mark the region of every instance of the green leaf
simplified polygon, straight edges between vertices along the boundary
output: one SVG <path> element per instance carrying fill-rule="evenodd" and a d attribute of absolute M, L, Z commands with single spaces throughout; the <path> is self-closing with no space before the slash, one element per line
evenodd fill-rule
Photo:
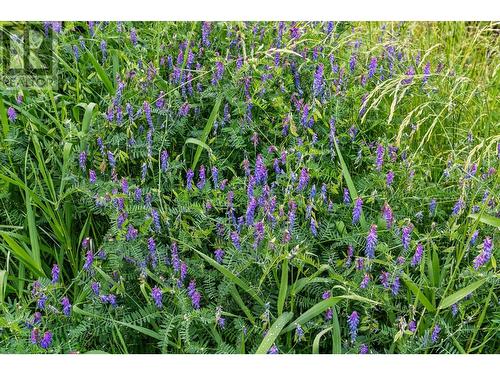
<path fill-rule="evenodd" d="M 317 303 L 304 313 L 301 315 L 284 329 L 283 332 L 288 332 L 294 329 L 297 324 L 303 325 L 309 321 L 329 308 L 334 306 L 338 302 L 344 299 L 349 299 L 376 305 L 380 303 L 357 295 L 343 295 L 339 296 L 331 297 L 327 299 Z"/>
<path fill-rule="evenodd" d="M 9 130 L 9 122 L 7 116 L 7 111 L 4 105 L 3 99 L 0 96 L 0 120 L 2 124 L 3 134 L 4 138 L 6 138 L 8 134 Z"/>
<path fill-rule="evenodd" d="M 115 90 L 113 86 L 112 82 L 102 67 L 95 58 L 89 50 L 87 53 L 87 55 L 96 72 L 103 83 L 107 90 L 111 95 L 115 95 Z"/>
<path fill-rule="evenodd" d="M 197 253 L 206 261 L 220 272 L 227 278 L 234 283 L 242 288 L 246 292 L 251 296 L 252 296 L 254 300 L 263 306 L 264 302 L 247 283 L 239 278 L 230 271 L 223 266 L 218 263 L 214 260 L 201 252 L 197 250 L 193 250 Z"/>
<path fill-rule="evenodd" d="M 483 223 L 500 229 L 500 219 L 485 213 L 482 213 L 478 214 L 469 214 L 468 217 L 474 219 L 474 220 L 478 220 Z"/>
<path fill-rule="evenodd" d="M 325 334 L 334 328 L 335 327 L 331 326 L 329 327 L 324 329 L 316 335 L 313 341 L 312 352 L 312 354 L 319 354 L 319 346 L 320 340 L 324 334 Z"/>
<path fill-rule="evenodd" d="M 340 161 L 342 172 L 343 175 L 347 185 L 351 198 L 353 201 L 358 198 L 358 194 L 347 167 L 346 163 L 345 163 L 336 140 L 334 140 L 335 149 Z M 360 221 L 360 223 L 362 227 L 366 227 L 366 223 L 365 219 L 364 214 L 365 213 L 361 212 Z"/>
<path fill-rule="evenodd" d="M 2 304 L 6 295 L 7 281 L 7 271 L 5 270 L 0 270 L 0 304 Z"/>
<path fill-rule="evenodd" d="M 278 317 L 278 318 L 270 328 L 258 348 L 255 354 L 266 354 L 275 341 L 281 332 L 283 328 L 289 321 L 294 315 L 290 312 L 286 312 Z"/>
<path fill-rule="evenodd" d="M 88 133 L 96 104 L 91 102 L 86 105 L 82 104 L 80 105 L 85 108 L 84 116 L 83 118 L 81 130 L 82 134 L 82 139 L 80 145 L 81 151 L 85 151 L 87 143 L 85 139 L 85 138 Z"/>
<path fill-rule="evenodd" d="M 342 354 L 341 345 L 340 325 L 339 323 L 338 316 L 337 307 L 333 307 L 333 316 L 332 321 L 334 332 L 333 330 L 332 337 L 333 342 L 332 349 L 332 353 L 335 354 Z"/>
<path fill-rule="evenodd" d="M 429 312 L 433 312 L 436 310 L 435 308 L 429 301 L 423 293 L 419 288 L 407 275 L 403 275 L 403 281 L 412 292 L 415 296 Z"/>
<path fill-rule="evenodd" d="M 280 286 L 277 303 L 277 309 L 278 315 L 282 315 L 288 287 L 288 260 L 289 259 L 285 258 L 282 264 L 282 270 L 281 277 Z"/>
<path fill-rule="evenodd" d="M 463 288 L 442 300 L 438 308 L 438 310 L 444 309 L 456 303 L 468 295 L 481 286 L 486 282 L 486 278 L 475 282 Z"/>
<path fill-rule="evenodd" d="M 8 245 L 14 256 L 23 264 L 27 267 L 35 274 L 38 276 L 45 276 L 43 271 L 26 250 L 6 232 L 1 231 L 0 234 Z"/>
<path fill-rule="evenodd" d="M 133 324 L 108 318 L 95 314 L 89 312 L 81 309 L 77 306 L 73 305 L 72 309 L 76 314 L 81 315 L 87 316 L 103 320 L 118 324 L 132 329 L 145 335 L 149 336 L 158 340 L 164 340 L 163 336 L 159 333 L 143 327 Z"/>
<path fill-rule="evenodd" d="M 198 162 L 201 155 L 202 149 L 209 146 L 203 147 L 202 144 L 206 144 L 206 140 L 213 126 L 218 113 L 219 108 L 222 100 L 222 97 L 219 96 L 216 101 L 208 120 L 203 130 L 193 161 L 191 168 L 194 171 L 196 168 Z M 210 148 L 207 149 L 210 150 Z"/>

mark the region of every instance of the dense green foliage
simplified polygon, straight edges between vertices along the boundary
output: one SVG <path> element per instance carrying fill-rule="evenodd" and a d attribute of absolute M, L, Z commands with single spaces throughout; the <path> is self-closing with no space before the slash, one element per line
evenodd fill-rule
<path fill-rule="evenodd" d="M 59 353 L 101 351 L 112 353 L 378 353 L 498 353 L 500 313 L 498 297 L 499 180 L 500 140 L 498 23 L 319 23 L 315 22 L 111 23 L 68 22 L 45 24 L 54 39 L 58 87 L 26 90 L 0 87 L 0 353 Z"/>

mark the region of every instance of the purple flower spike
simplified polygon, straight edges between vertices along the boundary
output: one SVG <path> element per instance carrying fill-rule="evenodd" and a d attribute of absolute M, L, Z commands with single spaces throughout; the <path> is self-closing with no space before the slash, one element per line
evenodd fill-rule
<path fill-rule="evenodd" d="M 59 278 L 60 270 L 57 264 L 54 264 L 52 268 L 51 274 L 52 278 L 52 284 L 54 284 L 58 282 Z"/>
<path fill-rule="evenodd" d="M 155 303 L 155 304 L 158 308 L 162 308 L 163 307 L 162 300 L 163 293 L 159 287 L 156 286 L 152 288 L 151 295 Z"/>
<path fill-rule="evenodd" d="M 384 154 L 385 150 L 383 146 L 380 143 L 377 147 L 376 158 L 376 169 L 377 171 L 381 171 L 383 163 Z"/>
<path fill-rule="evenodd" d="M 483 244 L 483 248 L 480 254 L 474 259 L 473 263 L 474 269 L 478 269 L 487 263 L 490 259 L 492 254 L 493 246 L 492 240 L 490 237 L 486 237 L 484 240 Z"/>
<path fill-rule="evenodd" d="M 368 285 L 370 280 L 370 278 L 369 274 L 365 274 L 361 282 L 360 287 L 361 289 L 365 289 Z"/>
<path fill-rule="evenodd" d="M 63 297 L 61 301 L 62 309 L 64 315 L 68 317 L 70 316 L 71 312 L 71 304 L 68 297 Z"/>
<path fill-rule="evenodd" d="M 299 179 L 298 190 L 298 191 L 302 191 L 307 185 L 309 181 L 309 174 L 306 168 L 302 168 Z"/>
<path fill-rule="evenodd" d="M 7 113 L 9 121 L 14 122 L 16 120 L 17 116 L 17 114 L 14 108 L 13 107 L 9 107 L 7 111 Z"/>
<path fill-rule="evenodd" d="M 358 223 L 361 215 L 363 201 L 361 197 L 358 197 L 355 202 L 355 203 L 352 214 L 352 224 L 354 225 Z"/>
<path fill-rule="evenodd" d="M 391 208 L 387 202 L 385 202 L 383 207 L 382 212 L 384 218 L 386 222 L 386 226 L 388 230 L 389 229 L 392 227 L 394 220 L 393 212 Z"/>
<path fill-rule="evenodd" d="M 186 176 L 186 181 L 187 179 L 186 185 L 188 190 L 192 190 L 193 181 L 194 173 L 191 169 L 188 169 Z"/>
<path fill-rule="evenodd" d="M 224 255 L 224 251 L 221 249 L 219 248 L 214 251 L 216 261 L 219 263 L 222 263 Z"/>
<path fill-rule="evenodd" d="M 402 242 L 404 251 L 406 252 L 409 248 L 411 238 L 411 234 L 413 230 L 413 226 L 411 224 L 404 227 L 403 226 L 402 233 Z"/>
<path fill-rule="evenodd" d="M 439 338 L 439 334 L 441 330 L 440 326 L 436 324 L 433 329 L 432 331 L 431 338 L 432 343 L 436 343 L 437 342 Z"/>
<path fill-rule="evenodd" d="M 351 337 L 351 341 L 354 342 L 356 339 L 358 330 L 359 320 L 359 315 L 357 311 L 353 311 L 347 320 Z"/>
<path fill-rule="evenodd" d="M 411 261 L 411 266 L 413 266 L 413 267 L 419 264 L 422 258 L 424 249 L 423 250 L 423 245 L 420 243 L 418 243 L 416 249 L 415 253 Z"/>
<path fill-rule="evenodd" d="M 48 332 L 45 332 L 41 340 L 40 339 L 40 344 L 41 348 L 46 349 L 47 349 L 51 346 L 52 342 L 52 334 L 50 331 L 46 331 Z"/>
<path fill-rule="evenodd" d="M 374 258 L 375 249 L 378 241 L 377 234 L 377 226 L 374 224 L 372 224 L 366 240 L 367 241 L 366 243 L 365 254 L 367 258 L 372 259 Z"/>

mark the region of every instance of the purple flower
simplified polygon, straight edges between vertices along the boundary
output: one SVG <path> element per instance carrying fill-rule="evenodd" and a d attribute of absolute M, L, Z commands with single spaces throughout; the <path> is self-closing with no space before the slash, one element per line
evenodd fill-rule
<path fill-rule="evenodd" d="M 455 317 L 457 315 L 458 311 L 458 307 L 456 303 L 452 305 L 451 308 L 452 316 Z"/>
<path fill-rule="evenodd" d="M 349 244 L 347 250 L 347 257 L 345 265 L 347 267 L 349 267 L 351 263 L 353 254 L 354 254 L 354 250 L 353 246 Z"/>
<path fill-rule="evenodd" d="M 37 308 L 42 309 L 44 309 L 46 304 L 47 298 L 47 296 L 46 295 L 42 293 L 39 297 L 37 301 Z"/>
<path fill-rule="evenodd" d="M 158 286 L 156 286 L 152 288 L 151 295 L 155 303 L 155 305 L 159 308 L 163 308 L 162 299 L 163 294 L 161 290 Z"/>
<path fill-rule="evenodd" d="M 180 268 L 180 277 L 179 277 L 181 282 L 183 282 L 187 276 L 188 268 L 187 264 L 184 262 L 182 262 Z"/>
<path fill-rule="evenodd" d="M 264 237 L 264 225 L 263 221 L 258 221 L 254 226 L 254 249 L 256 249 Z"/>
<path fill-rule="evenodd" d="M 179 111 L 178 113 L 180 117 L 186 117 L 189 113 L 190 107 L 189 103 L 185 102 L 186 103 L 183 103 L 179 109 Z"/>
<path fill-rule="evenodd" d="M 477 240 L 479 233 L 479 232 L 477 229 L 472 235 L 470 241 L 470 245 L 473 246 L 474 246 Z"/>
<path fill-rule="evenodd" d="M 387 229 L 389 229 L 392 227 L 394 220 L 393 212 L 391 208 L 387 202 L 385 202 L 383 207 L 382 209 L 382 213 L 385 220 Z"/>
<path fill-rule="evenodd" d="M 362 344 L 360 347 L 360 354 L 368 354 L 369 350 L 367 345 L 366 344 Z"/>
<path fill-rule="evenodd" d="M 389 187 L 391 186 L 394 180 L 394 173 L 392 170 L 388 172 L 386 176 L 386 186 Z"/>
<path fill-rule="evenodd" d="M 130 241 L 136 239 L 138 234 L 138 230 L 136 229 L 131 225 L 129 225 L 127 230 L 126 239 L 128 241 Z"/>
<path fill-rule="evenodd" d="M 422 82 L 424 85 L 427 82 L 430 75 L 431 69 L 431 65 L 429 61 L 428 61 L 425 66 L 423 70 L 423 74 L 424 76 Z"/>
<path fill-rule="evenodd" d="M 376 156 L 376 169 L 377 171 L 381 171 L 383 163 L 384 154 L 385 150 L 383 146 L 380 143 L 377 147 Z"/>
<path fill-rule="evenodd" d="M 308 172 L 306 168 L 302 168 L 299 179 L 298 187 L 298 191 L 302 191 L 307 185 L 309 181 L 309 176 Z"/>
<path fill-rule="evenodd" d="M 31 344 L 36 345 L 38 343 L 39 339 L 39 332 L 38 328 L 35 328 L 31 331 L 30 336 L 30 340 Z"/>
<path fill-rule="evenodd" d="M 377 236 L 377 226 L 374 224 L 372 224 L 366 239 L 366 244 L 365 253 L 366 257 L 370 259 L 374 258 L 374 254 L 378 239 Z"/>
<path fill-rule="evenodd" d="M 372 78 L 376 72 L 377 66 L 377 59 L 376 57 L 372 57 L 370 61 L 369 68 L 368 78 Z"/>
<path fill-rule="evenodd" d="M 93 184 L 96 182 L 96 172 L 93 170 L 89 170 L 89 181 L 92 185 Z"/>
<path fill-rule="evenodd" d="M 401 81 L 403 83 L 401 84 L 407 85 L 412 83 L 414 77 L 415 71 L 413 66 L 410 66 L 406 72 L 406 78 Z"/>
<path fill-rule="evenodd" d="M 100 43 L 100 47 L 102 55 L 102 63 L 104 63 L 107 57 L 107 45 L 105 40 L 102 40 Z"/>
<path fill-rule="evenodd" d="M 52 284 L 54 284 L 58 282 L 59 278 L 60 270 L 57 264 L 54 264 L 52 268 L 51 274 L 52 276 Z"/>
<path fill-rule="evenodd" d="M 439 334 L 441 330 L 440 326 L 436 324 L 433 329 L 432 331 L 431 338 L 432 343 L 436 343 L 439 337 Z"/>
<path fill-rule="evenodd" d="M 85 151 L 82 151 L 79 156 L 79 165 L 83 172 L 84 171 L 85 173 L 86 169 L 86 165 L 87 155 Z"/>
<path fill-rule="evenodd" d="M 381 283 L 386 289 L 389 288 L 389 282 L 390 274 L 386 271 L 382 271 L 379 277 L 379 279 Z"/>
<path fill-rule="evenodd" d="M 474 259 L 473 264 L 473 265 L 476 270 L 483 266 L 485 264 L 490 260 L 492 254 L 493 246 L 492 240 L 490 237 L 486 237 L 484 240 L 483 244 L 483 248 L 480 254 Z"/>
<path fill-rule="evenodd" d="M 361 197 L 357 197 L 359 198 L 356 198 L 354 206 L 352 213 L 352 224 L 354 225 L 358 223 L 362 212 L 362 207 L 363 201 Z"/>
<path fill-rule="evenodd" d="M 175 272 L 179 272 L 180 268 L 180 263 L 178 254 L 178 250 L 176 242 L 173 242 L 171 246 L 171 260 L 173 268 Z"/>
<path fill-rule="evenodd" d="M 365 274 L 361 282 L 360 287 L 361 289 L 365 289 L 368 285 L 370 280 L 370 278 L 369 274 Z"/>
<path fill-rule="evenodd" d="M 43 336 L 41 340 L 40 339 L 40 344 L 41 348 L 46 349 L 48 349 L 52 343 L 52 335 L 51 331 L 46 331 Z"/>
<path fill-rule="evenodd" d="M 349 64 L 351 73 L 354 72 L 356 66 L 357 60 L 356 54 L 352 53 L 350 59 Z"/>
<path fill-rule="evenodd" d="M 267 170 L 264 163 L 263 158 L 261 154 L 258 154 L 256 159 L 255 168 L 255 174 L 256 182 L 261 184 L 265 184 L 267 180 L 268 174 L 267 175 Z"/>
<path fill-rule="evenodd" d="M 112 168 L 114 168 L 116 164 L 116 163 L 113 153 L 110 151 L 108 151 L 107 154 L 109 163 Z"/>
<path fill-rule="evenodd" d="M 165 151 L 162 151 L 160 159 L 161 161 L 161 171 L 165 173 L 168 167 L 168 160 L 169 156 L 168 151 L 164 150 Z"/>
<path fill-rule="evenodd" d="M 333 317 L 333 312 L 332 308 L 328 308 L 325 313 L 325 319 L 328 321 L 332 319 Z M 331 295 L 330 291 L 324 291 L 322 295 L 322 299 L 325 300 L 329 299 L 331 296 Z"/>
<path fill-rule="evenodd" d="M 434 198 L 432 199 L 431 200 L 429 204 L 429 211 L 430 215 L 434 215 L 435 214 L 436 206 L 436 199 Z"/>
<path fill-rule="evenodd" d="M 321 96 L 322 93 L 324 88 L 324 81 L 323 76 L 324 72 L 324 68 L 323 64 L 319 64 L 316 69 L 314 76 L 313 85 L 313 94 L 316 98 L 317 97 Z"/>
<path fill-rule="evenodd" d="M 13 107 L 9 107 L 7 111 L 7 113 L 9 121 L 14 122 L 16 120 L 17 116 L 17 114 L 14 108 Z"/>
<path fill-rule="evenodd" d="M 136 46 L 137 44 L 137 34 L 135 28 L 132 28 L 130 32 L 130 39 L 133 45 Z"/>
<path fill-rule="evenodd" d="M 460 214 L 463 209 L 465 205 L 465 203 L 463 199 L 461 198 L 459 198 L 455 204 L 452 211 L 452 216 L 456 216 Z"/>
<path fill-rule="evenodd" d="M 267 354 L 279 354 L 279 352 L 278 348 L 274 342 L 273 344 L 269 350 L 268 350 Z"/>
<path fill-rule="evenodd" d="M 212 169 L 212 179 L 214 184 L 214 188 L 217 189 L 219 187 L 218 182 L 218 170 L 216 166 L 213 166 Z"/>
<path fill-rule="evenodd" d="M 346 188 L 344 188 L 343 193 L 343 200 L 344 204 L 349 204 L 350 202 L 350 197 L 349 190 Z"/>
<path fill-rule="evenodd" d="M 400 287 L 400 278 L 397 276 L 396 276 L 393 281 L 391 285 L 391 291 L 394 296 L 395 296 L 398 294 Z"/>
<path fill-rule="evenodd" d="M 311 217 L 310 224 L 311 233 L 312 233 L 315 238 L 317 235 L 317 231 L 318 225 L 316 221 L 313 217 Z"/>
<path fill-rule="evenodd" d="M 219 263 L 222 263 L 224 255 L 225 254 L 223 250 L 219 248 L 214 251 L 216 261 Z"/>
<path fill-rule="evenodd" d="M 411 234 L 413 229 L 413 225 L 410 224 L 402 228 L 402 240 L 403 248 L 405 252 L 409 249 L 409 247 L 411 239 Z"/>
<path fill-rule="evenodd" d="M 360 271 L 358 270 L 363 270 L 364 266 L 364 260 L 365 259 L 357 257 L 355 263 L 356 261 L 356 266 L 355 264 L 356 270 Z"/>
<path fill-rule="evenodd" d="M 33 322 L 33 324 L 37 324 L 41 322 L 42 316 L 42 314 L 38 311 L 34 313 Z"/>
<path fill-rule="evenodd" d="M 206 47 L 210 46 L 209 36 L 210 32 L 211 26 L 209 22 L 202 22 L 202 44 Z"/>
<path fill-rule="evenodd" d="M 290 201 L 289 204 L 289 212 L 288 217 L 289 227 L 289 231 L 292 233 L 295 220 L 297 207 L 296 203 L 294 201 Z"/>
<path fill-rule="evenodd" d="M 192 169 L 188 169 L 186 176 L 186 181 L 187 179 L 186 185 L 188 190 L 192 190 L 192 184 L 194 175 L 194 171 L 193 173 Z"/>
<path fill-rule="evenodd" d="M 88 250 L 86 254 L 86 259 L 83 268 L 84 270 L 89 271 L 90 267 L 92 266 L 94 258 L 93 254 L 91 250 Z"/>
<path fill-rule="evenodd" d="M 253 225 L 254 221 L 255 210 L 257 206 L 258 201 L 257 200 L 255 197 L 251 196 L 247 207 L 246 216 L 246 224 L 249 225 Z"/>
<path fill-rule="evenodd" d="M 206 178 L 205 167 L 206 166 L 202 165 L 199 170 L 199 180 L 197 184 L 197 186 L 200 190 L 203 189 L 206 183 Z"/>
<path fill-rule="evenodd" d="M 408 325 L 408 329 L 412 332 L 415 332 L 416 330 L 416 322 L 412 320 L 413 321 L 410 321 Z"/>
<path fill-rule="evenodd" d="M 234 231 L 230 233 L 230 236 L 231 240 L 236 249 L 239 250 L 241 249 L 240 240 L 238 232 Z"/>
<path fill-rule="evenodd" d="M 347 320 L 351 337 L 351 341 L 353 342 L 356 340 L 359 322 L 359 315 L 357 311 L 353 311 Z"/>
<path fill-rule="evenodd" d="M 63 297 L 61 301 L 62 309 L 64 315 L 68 317 L 70 316 L 71 310 L 71 304 L 68 297 Z"/>
<path fill-rule="evenodd" d="M 423 254 L 423 245 L 420 243 L 418 243 L 416 247 L 416 250 L 414 255 L 411 261 L 411 266 L 415 266 L 419 264 L 422 258 Z"/>
<path fill-rule="evenodd" d="M 92 282 L 91 287 L 92 290 L 95 295 L 98 296 L 100 291 L 100 284 L 101 283 L 93 281 L 95 282 Z"/>
<path fill-rule="evenodd" d="M 201 294 L 197 291 L 195 290 L 191 296 L 191 299 L 193 308 L 197 310 L 200 309 Z"/>
<path fill-rule="evenodd" d="M 300 324 L 297 324 L 295 333 L 297 338 L 297 341 L 300 342 L 304 335 L 304 332 Z"/>
<path fill-rule="evenodd" d="M 212 79 L 211 81 L 212 85 L 216 85 L 221 79 L 223 75 L 224 71 L 224 66 L 223 62 L 219 61 L 218 61 L 214 64 L 216 65 L 215 70 L 213 74 Z"/>

